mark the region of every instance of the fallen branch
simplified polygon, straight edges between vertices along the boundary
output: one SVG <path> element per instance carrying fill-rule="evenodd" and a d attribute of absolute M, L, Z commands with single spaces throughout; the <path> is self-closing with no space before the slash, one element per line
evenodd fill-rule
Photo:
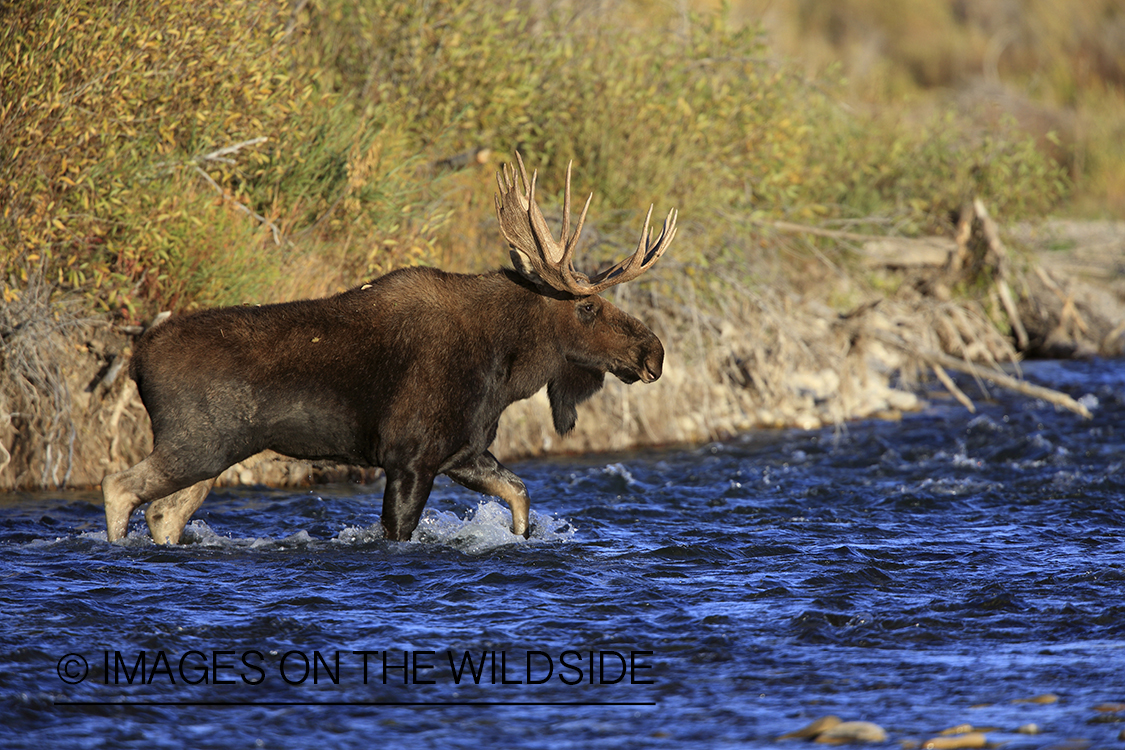
<path fill-rule="evenodd" d="M 938 379 L 949 392 L 971 413 L 977 412 L 975 406 L 969 397 L 960 389 L 941 365 L 936 363 L 931 363 L 931 367 Z"/>
<path fill-rule="evenodd" d="M 860 243 L 868 265 L 895 267 L 943 267 L 950 272 L 961 271 L 969 256 L 968 246 L 973 218 L 979 219 L 991 255 L 994 291 L 1009 320 L 1019 350 L 1026 350 L 1029 346 L 1029 336 L 1019 314 L 1009 283 L 1009 258 L 997 225 L 990 216 L 982 200 L 976 197 L 963 211 L 953 239 L 938 237 L 910 238 L 862 234 L 838 230 L 834 230 L 783 221 L 755 221 L 759 225 L 769 226 L 783 232 L 803 234 Z"/>
<path fill-rule="evenodd" d="M 887 236 L 855 233 L 841 230 L 834 230 L 783 221 L 751 221 L 755 223 L 772 227 L 780 231 L 790 233 L 807 234 L 824 237 L 859 242 L 879 241 L 888 239 Z"/>
<path fill-rule="evenodd" d="M 942 237 L 929 237 L 913 238 L 859 233 L 829 229 L 783 221 L 761 221 L 756 223 L 770 227 L 786 233 L 803 234 L 841 240 L 860 244 L 866 264 L 870 266 L 905 267 L 943 267 L 949 262 L 949 258 L 958 251 L 955 241 Z"/>
<path fill-rule="evenodd" d="M 896 347 L 925 361 L 932 366 L 936 365 L 968 374 L 978 378 L 984 377 L 993 381 L 1002 388 L 1018 392 L 1033 398 L 1037 398 L 1069 410 L 1086 418 L 1091 418 L 1091 414 L 1087 407 L 1071 397 L 1058 391 L 1014 378 L 998 370 L 990 368 L 981 368 L 969 362 L 944 353 L 927 349 L 913 345 L 891 332 L 876 330 L 871 334 L 880 341 Z"/>
<path fill-rule="evenodd" d="M 463 169 L 471 165 L 484 165 L 488 163 L 492 156 L 492 149 L 485 147 L 475 147 L 466 151 L 451 156 L 436 160 L 433 164 L 434 167 L 455 170 Z"/>
<path fill-rule="evenodd" d="M 236 164 L 235 160 L 228 157 L 248 147 L 258 145 L 269 140 L 265 135 L 226 146 L 207 153 L 195 156 L 185 161 L 176 161 L 162 162 L 154 165 L 156 169 L 170 171 L 183 167 L 190 166 L 215 190 L 222 199 L 230 202 L 238 209 L 249 215 L 261 224 L 270 228 L 276 245 L 289 244 L 288 240 L 283 238 L 280 229 L 271 221 L 235 199 L 222 188 L 207 172 L 201 165 L 211 162 L 227 164 Z"/>
<path fill-rule="evenodd" d="M 268 137 L 262 136 L 221 148 L 209 153 L 194 157 L 193 161 L 198 162 L 213 161 L 217 161 L 225 163 L 235 163 L 233 159 L 224 158 L 228 155 L 236 153 L 245 147 L 252 146 L 268 141 Z"/>
<path fill-rule="evenodd" d="M 862 247 L 865 265 L 898 268 L 916 268 L 921 267 L 942 268 L 950 264 L 950 259 L 958 254 L 955 241 L 942 237 L 907 238 L 903 237 L 886 237 L 881 239 L 865 241 Z"/>
<path fill-rule="evenodd" d="M 996 276 L 995 282 L 999 296 L 1008 316 L 1016 336 L 1019 349 L 1026 350 L 1029 344 L 1028 335 L 1019 315 L 1007 281 L 1008 273 L 1008 259 L 1006 250 L 1000 238 L 998 227 L 989 215 L 982 201 L 977 197 L 973 202 L 974 211 L 982 224 L 989 247 L 995 257 Z"/>

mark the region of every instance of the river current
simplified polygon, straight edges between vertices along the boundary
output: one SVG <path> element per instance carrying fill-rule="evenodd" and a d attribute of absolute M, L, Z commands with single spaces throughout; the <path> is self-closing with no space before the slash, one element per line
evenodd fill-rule
<path fill-rule="evenodd" d="M 776 739 L 826 714 L 880 724 L 888 747 L 927 739 L 952 726 L 971 725 L 1007 747 L 1122 747 L 1125 707 L 1125 362 L 1029 364 L 1028 378 L 1066 391 L 1093 409 L 1088 421 L 1040 402 L 992 392 L 974 415 L 945 398 L 899 422 L 862 422 L 814 432 L 768 431 L 695 448 L 524 462 L 511 466 L 527 482 L 533 501 L 531 540 L 513 538 L 504 506 L 440 480 L 412 543 L 395 544 L 380 538 L 380 487 L 340 485 L 289 490 L 249 488 L 213 491 L 177 548 L 153 546 L 138 512 L 124 543 L 107 544 L 99 495 L 88 491 L 0 495 L 0 746 L 11 748 L 371 748 L 717 748 L 800 747 L 805 741 Z"/>

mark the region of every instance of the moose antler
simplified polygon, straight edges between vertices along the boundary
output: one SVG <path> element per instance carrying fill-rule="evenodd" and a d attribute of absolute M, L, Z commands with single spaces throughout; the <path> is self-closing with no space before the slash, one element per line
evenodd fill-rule
<path fill-rule="evenodd" d="M 516 155 L 524 192 L 517 191 L 515 171 L 510 164 L 505 164 L 502 172 L 496 173 L 499 192 L 495 200 L 501 231 L 511 247 L 510 255 L 517 271 L 534 282 L 544 284 L 556 290 L 580 296 L 596 294 L 611 286 L 634 279 L 653 265 L 669 246 L 676 233 L 677 210 L 671 208 L 658 239 L 650 245 L 650 223 L 652 207 L 648 211 L 637 249 L 632 256 L 591 277 L 574 270 L 571 262 L 592 197 L 588 197 L 573 235 L 569 236 L 571 165 L 567 168 L 561 240 L 554 239 L 534 196 L 537 171 L 529 181 L 521 156 L 517 151 Z"/>

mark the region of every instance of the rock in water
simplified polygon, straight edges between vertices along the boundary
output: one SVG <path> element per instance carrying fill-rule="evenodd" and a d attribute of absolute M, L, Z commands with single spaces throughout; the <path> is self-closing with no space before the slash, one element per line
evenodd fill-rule
<path fill-rule="evenodd" d="M 1045 705 L 1052 704 L 1058 701 L 1059 697 L 1052 693 L 1046 693 L 1040 695 L 1028 698 L 1014 699 L 1010 702 L 1013 704 L 1028 704 Z"/>
<path fill-rule="evenodd" d="M 926 750 L 958 750 L 964 748 L 982 748 L 987 746 L 987 736 L 981 732 L 970 732 L 964 734 L 949 736 L 941 736 L 930 739 L 923 743 L 921 747 Z"/>
<path fill-rule="evenodd" d="M 836 744 L 850 742 L 869 742 L 876 743 L 886 741 L 887 737 L 886 732 L 879 725 L 865 721 L 847 721 L 835 725 L 818 735 L 815 741 L 819 743 Z"/>
<path fill-rule="evenodd" d="M 1125 711 L 1125 702 L 1108 702 L 1099 704 L 1093 707 L 1093 710 L 1102 713 L 1113 713 Z"/>
<path fill-rule="evenodd" d="M 814 738 L 831 728 L 840 724 L 841 722 L 840 718 L 834 715 L 827 715 L 819 718 L 801 729 L 781 735 L 776 739 L 797 739 Z"/>
<path fill-rule="evenodd" d="M 962 724 L 942 731 L 938 733 L 940 736 L 944 736 L 965 734 L 974 731 L 974 727 L 970 724 Z"/>

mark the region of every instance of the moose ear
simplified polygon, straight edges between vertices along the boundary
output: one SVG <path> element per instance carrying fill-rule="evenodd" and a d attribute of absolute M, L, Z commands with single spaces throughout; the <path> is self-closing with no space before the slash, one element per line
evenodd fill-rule
<path fill-rule="evenodd" d="M 576 406 L 588 399 L 602 387 L 605 373 L 571 364 L 565 364 L 557 377 L 548 382 L 548 396 L 551 406 L 554 426 L 558 434 L 565 435 L 574 428 L 577 418 Z"/>

